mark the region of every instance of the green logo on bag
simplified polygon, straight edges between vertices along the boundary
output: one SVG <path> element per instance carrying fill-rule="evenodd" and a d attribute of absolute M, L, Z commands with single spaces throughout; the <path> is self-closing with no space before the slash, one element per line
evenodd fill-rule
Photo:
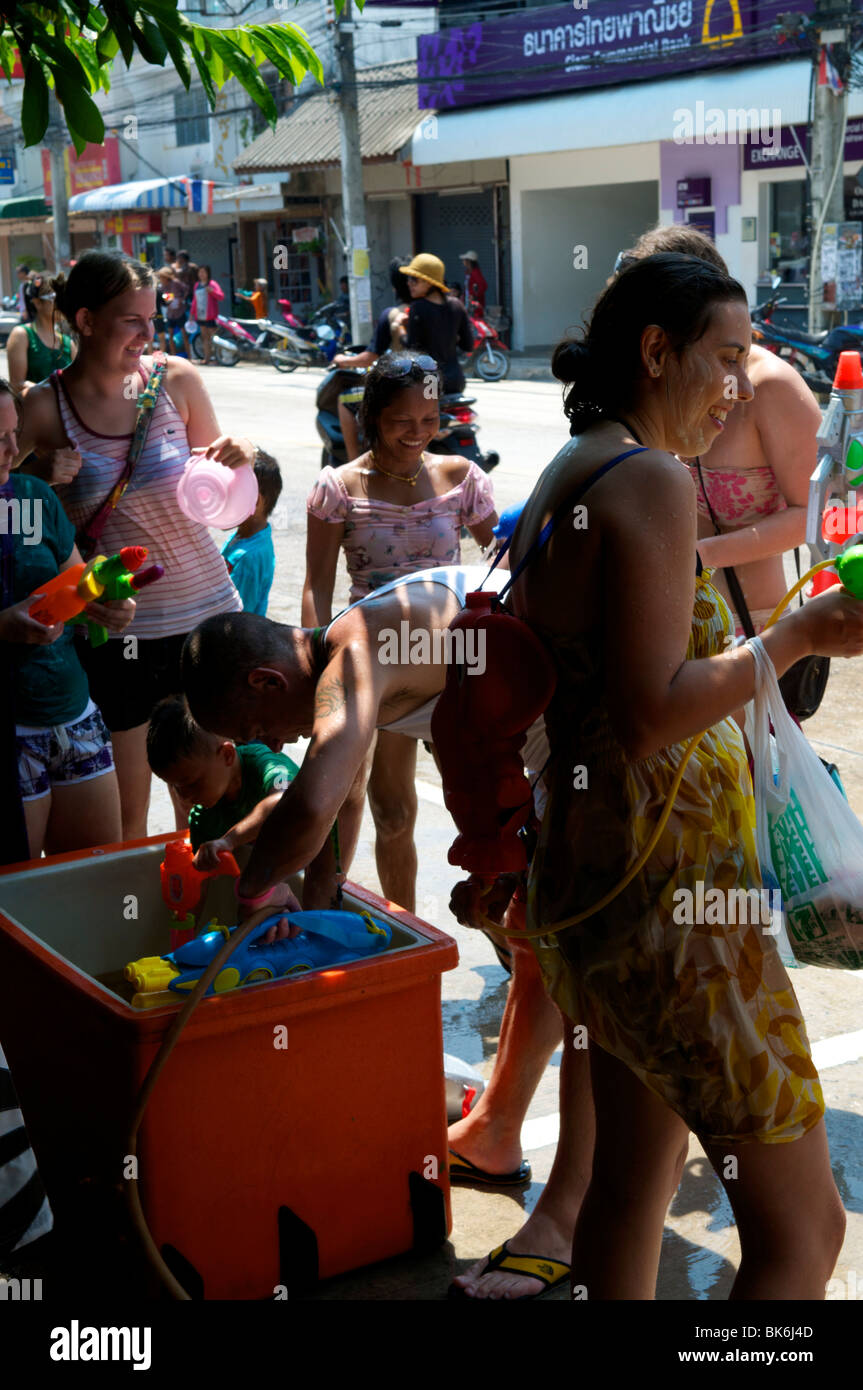
<path fill-rule="evenodd" d="M 799 907 L 790 909 L 788 913 L 788 924 L 791 935 L 794 940 L 800 942 L 814 942 L 827 936 L 827 928 L 820 914 L 813 903 L 805 903 Z"/>
<path fill-rule="evenodd" d="M 780 816 L 768 818 L 773 863 L 785 897 L 790 898 L 828 881 L 828 877 L 819 859 L 814 841 L 797 795 L 792 788 L 787 806 Z"/>

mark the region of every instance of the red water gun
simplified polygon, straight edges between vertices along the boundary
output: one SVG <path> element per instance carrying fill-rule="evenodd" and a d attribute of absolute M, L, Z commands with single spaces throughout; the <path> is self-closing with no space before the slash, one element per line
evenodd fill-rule
<path fill-rule="evenodd" d="M 165 858 L 160 867 L 160 875 L 163 901 L 172 911 L 175 921 L 186 923 L 188 918 L 190 925 L 183 928 L 173 928 L 171 934 L 171 950 L 177 949 L 195 935 L 195 920 L 192 913 L 200 901 L 204 883 L 210 878 L 227 874 L 238 878 L 241 872 L 232 853 L 224 852 L 219 854 L 220 868 L 206 871 L 198 869 L 194 864 L 195 853 L 189 841 L 177 840 L 168 843 L 165 848 Z"/>

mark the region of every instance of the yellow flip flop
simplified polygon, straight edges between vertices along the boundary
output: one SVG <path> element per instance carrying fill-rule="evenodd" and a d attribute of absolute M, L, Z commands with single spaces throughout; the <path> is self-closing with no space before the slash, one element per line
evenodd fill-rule
<path fill-rule="evenodd" d="M 481 1278 L 488 1274 L 499 1270 L 537 1279 L 546 1286 L 536 1294 L 524 1294 L 510 1301 L 521 1301 L 539 1298 L 570 1279 L 571 1268 L 569 1264 L 544 1257 L 509 1251 L 506 1241 L 487 1256 L 486 1266 L 477 1277 Z M 465 1298 L 469 1297 L 461 1287 L 451 1284 L 447 1296 L 453 1298 Z"/>

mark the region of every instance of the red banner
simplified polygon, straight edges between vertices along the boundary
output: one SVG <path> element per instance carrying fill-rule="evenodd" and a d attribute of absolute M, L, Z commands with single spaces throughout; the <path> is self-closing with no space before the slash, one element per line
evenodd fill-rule
<path fill-rule="evenodd" d="M 20 53 L 17 47 L 14 50 L 15 56 L 14 65 L 10 75 L 12 79 L 16 79 L 23 80 L 24 76 L 23 67 L 20 58 Z M 5 80 L 7 75 L 4 69 L 0 68 L 0 76 Z"/>
<path fill-rule="evenodd" d="M 67 196 L 122 182 L 120 163 L 119 143 L 116 136 L 107 136 L 103 145 L 87 144 L 81 154 L 77 156 L 71 144 L 67 146 L 64 155 Z M 41 152 L 43 175 L 44 197 L 49 204 L 52 200 L 50 154 L 44 147 Z"/>
<path fill-rule="evenodd" d="M 159 213 L 143 212 L 124 212 L 114 214 L 106 218 L 104 225 L 105 231 L 110 234 L 161 232 L 161 217 Z"/>

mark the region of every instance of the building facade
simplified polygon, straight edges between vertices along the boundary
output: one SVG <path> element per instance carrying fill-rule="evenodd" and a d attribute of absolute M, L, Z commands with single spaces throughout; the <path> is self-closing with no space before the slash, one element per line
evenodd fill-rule
<path fill-rule="evenodd" d="M 418 42 L 418 107 L 438 110 L 433 140 L 419 119 L 412 142 L 412 160 L 425 177 L 468 159 L 505 161 L 509 199 L 513 346 L 527 351 L 548 347 L 569 327 L 580 323 L 610 275 L 617 254 L 654 223 L 691 222 L 710 235 L 753 301 L 772 272 L 784 276 L 792 299 L 807 266 L 805 164 L 812 76 L 811 39 L 783 19 L 788 7 L 770 0 L 590 0 L 590 4 L 519 9 L 442 29 Z M 851 92 L 844 167 L 848 214 L 861 206 L 855 180 L 863 155 L 863 93 Z M 812 14 L 813 0 L 797 11 Z"/>

